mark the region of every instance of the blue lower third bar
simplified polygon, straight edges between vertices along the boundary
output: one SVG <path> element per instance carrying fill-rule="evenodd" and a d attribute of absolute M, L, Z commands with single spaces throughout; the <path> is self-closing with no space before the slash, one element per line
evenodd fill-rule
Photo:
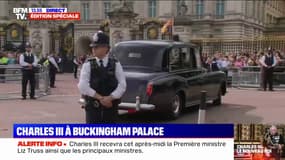
<path fill-rule="evenodd" d="M 13 137 L 16 138 L 234 138 L 234 128 L 233 124 L 14 124 Z"/>

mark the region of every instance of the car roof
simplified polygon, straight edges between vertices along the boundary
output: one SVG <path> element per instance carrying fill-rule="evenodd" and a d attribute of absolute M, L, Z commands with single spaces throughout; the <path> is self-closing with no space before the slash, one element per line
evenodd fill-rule
<path fill-rule="evenodd" d="M 179 41 L 167 40 L 132 40 L 130 41 L 125 41 L 117 43 L 116 45 L 125 44 L 136 44 L 149 45 L 153 45 L 168 46 L 173 46 L 178 45 L 176 46 L 183 45 L 189 45 L 193 47 L 196 47 L 196 45 L 191 43 L 187 43 Z"/>

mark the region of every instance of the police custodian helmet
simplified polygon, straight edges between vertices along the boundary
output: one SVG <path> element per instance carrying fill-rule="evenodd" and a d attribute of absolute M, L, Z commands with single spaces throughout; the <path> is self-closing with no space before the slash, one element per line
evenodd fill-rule
<path fill-rule="evenodd" d="M 100 46 L 104 45 L 102 46 L 109 46 L 109 36 L 102 32 L 103 31 L 99 31 L 94 34 L 92 44 L 91 42 L 90 47 L 95 47 Z"/>
<path fill-rule="evenodd" d="M 31 44 L 32 43 L 28 42 L 25 44 L 25 48 L 32 48 Z"/>

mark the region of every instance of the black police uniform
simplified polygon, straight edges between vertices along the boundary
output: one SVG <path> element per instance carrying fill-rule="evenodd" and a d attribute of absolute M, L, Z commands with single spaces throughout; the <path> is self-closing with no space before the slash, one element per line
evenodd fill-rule
<path fill-rule="evenodd" d="M 74 66 L 73 70 L 74 68 L 73 74 L 74 72 L 74 78 L 77 79 L 77 78 L 78 64 L 79 66 L 77 59 L 75 55 L 73 58 L 73 68 Z M 76 62 L 78 63 L 75 63 Z"/>
<path fill-rule="evenodd" d="M 269 86 L 269 90 L 273 91 L 273 77 L 274 67 L 271 66 L 274 64 L 274 55 L 272 54 L 269 55 L 265 55 L 265 64 L 269 67 L 263 67 L 263 89 L 266 90 L 267 88 L 267 83 Z"/>
<path fill-rule="evenodd" d="M 97 64 L 96 59 L 91 59 L 87 61 L 90 63 L 91 70 L 90 81 L 90 87 L 95 90 L 96 90 L 96 92 L 103 96 L 109 96 L 116 88 L 118 84 L 118 82 L 115 76 L 116 64 L 117 60 L 113 58 L 108 58 L 108 63 L 106 67 L 103 66 L 103 63 L 101 59 L 100 66 Z M 120 100 L 113 100 L 113 106 L 109 108 L 107 108 L 101 104 L 100 104 L 98 100 L 96 100 L 92 97 L 85 96 L 85 99 L 87 103 L 85 107 L 86 113 L 86 122 L 89 123 L 113 123 L 116 121 L 118 114 L 118 105 L 120 102 Z"/>
<path fill-rule="evenodd" d="M 212 72 L 216 71 L 220 71 L 219 70 L 218 64 L 216 58 L 214 58 L 212 62 L 209 64 L 208 63 L 207 69 L 208 67 L 208 71 L 214 71 Z"/>
<path fill-rule="evenodd" d="M 50 87 L 55 87 L 55 82 L 57 70 L 56 66 L 54 66 L 54 65 L 49 59 L 49 71 L 50 83 Z M 53 57 L 51 58 L 54 58 L 55 62 L 56 62 L 55 58 Z"/>
<path fill-rule="evenodd" d="M 28 80 L 30 84 L 30 97 L 33 98 L 34 98 L 35 94 L 35 75 L 36 69 L 33 65 L 32 69 L 29 69 L 29 68 L 25 66 L 26 67 L 22 67 L 22 97 L 25 98 L 26 98 L 26 91 Z M 24 57 L 24 62 L 31 64 L 34 63 L 35 59 L 34 60 L 34 56 L 32 53 L 29 57 L 28 55 L 24 53 L 23 55 Z"/>

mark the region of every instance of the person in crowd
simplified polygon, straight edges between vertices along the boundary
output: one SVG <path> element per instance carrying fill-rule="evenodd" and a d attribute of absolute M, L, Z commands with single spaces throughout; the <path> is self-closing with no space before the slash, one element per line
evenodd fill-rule
<path fill-rule="evenodd" d="M 207 59 L 208 55 L 204 53 L 203 54 L 201 60 L 202 58 L 202 64 L 204 68 L 207 68 Z"/>
<path fill-rule="evenodd" d="M 0 52 L 0 65 L 7 65 L 9 61 L 9 59 L 4 52 Z"/>
<path fill-rule="evenodd" d="M 280 52 L 278 51 L 277 50 L 274 54 L 276 58 L 277 61 L 277 65 L 281 65 L 283 61 L 283 58 Z"/>
<path fill-rule="evenodd" d="M 254 54 L 250 55 L 249 56 L 249 57 L 247 61 L 247 66 L 257 66 L 255 59 L 256 59 L 256 55 Z"/>
<path fill-rule="evenodd" d="M 219 68 L 220 70 L 223 62 L 223 55 L 220 53 L 216 53 L 214 57 L 216 58 L 216 59 L 217 64 Z"/>
<path fill-rule="evenodd" d="M 229 57 L 230 66 L 233 67 L 234 67 L 235 59 L 234 55 L 233 54 L 229 54 L 229 55 L 228 59 Z"/>
<path fill-rule="evenodd" d="M 32 48 L 29 42 L 25 46 L 26 52 L 20 55 L 20 64 L 22 67 L 22 99 L 25 100 L 26 98 L 26 94 L 27 84 L 29 81 L 30 85 L 30 99 L 36 99 L 35 96 L 35 76 L 36 68 L 38 63 L 36 55 L 32 53 Z"/>
<path fill-rule="evenodd" d="M 50 54 L 48 57 L 49 66 L 49 70 L 50 86 L 52 88 L 56 88 L 55 85 L 56 73 L 59 72 L 59 67 L 56 61 L 55 55 L 54 54 Z"/>
<path fill-rule="evenodd" d="M 38 62 L 38 64 L 44 65 L 44 64 L 48 59 L 48 53 L 46 53 L 43 55 L 42 56 Z"/>
<path fill-rule="evenodd" d="M 239 57 L 234 63 L 234 67 L 241 68 L 244 66 L 242 57 Z"/>
<path fill-rule="evenodd" d="M 228 58 L 228 56 L 224 56 L 224 58 L 220 61 L 219 68 L 219 69 L 225 73 L 227 76 L 228 74 L 228 70 L 231 64 Z"/>
<path fill-rule="evenodd" d="M 73 69 L 74 77 L 76 80 L 77 78 L 77 74 L 78 68 L 80 64 L 80 62 L 76 56 L 74 56 L 73 59 L 73 67 L 74 71 Z"/>
<path fill-rule="evenodd" d="M 59 67 L 59 72 L 62 73 L 63 73 L 63 61 L 64 61 L 62 57 L 63 56 L 61 56 L 58 54 L 57 53 L 55 57 L 54 57 Z"/>
<path fill-rule="evenodd" d="M 15 55 L 15 58 L 16 62 L 14 63 L 19 64 L 20 64 L 20 58 L 21 52 L 19 51 L 17 51 Z"/>
<path fill-rule="evenodd" d="M 219 69 L 217 59 L 215 56 L 211 61 L 210 66 L 210 71 L 219 71 Z"/>
<path fill-rule="evenodd" d="M 4 52 L 0 51 L 0 81 L 1 83 L 5 83 L 5 73 L 6 67 L 5 67 L 8 63 L 9 60 L 6 56 Z"/>
<path fill-rule="evenodd" d="M 8 60 L 8 65 L 12 64 L 16 64 L 15 54 L 12 52 L 8 52 L 8 56 L 7 54 Z"/>
<path fill-rule="evenodd" d="M 89 56 L 91 55 L 81 55 L 80 58 L 80 63 L 83 63 L 81 64 L 85 63 L 85 62 L 88 57 Z"/>
<path fill-rule="evenodd" d="M 86 104 L 84 108 L 86 113 L 86 123 L 112 123 L 116 122 L 118 114 L 118 104 L 120 103 L 120 99 L 123 95 L 126 89 L 126 81 L 122 66 L 115 58 L 109 55 L 110 48 L 109 43 L 109 36 L 105 34 L 101 31 L 99 31 L 93 35 L 93 41 L 91 44 L 93 57 L 89 58 L 83 65 L 81 71 L 78 87 L 81 94 L 84 95 Z"/>
<path fill-rule="evenodd" d="M 269 48 L 268 52 L 263 56 L 262 56 L 260 60 L 260 64 L 262 65 L 263 71 L 263 79 L 262 77 L 263 83 L 263 88 L 265 92 L 267 89 L 267 83 L 269 86 L 269 91 L 273 91 L 273 76 L 274 68 L 277 64 L 277 62 L 276 58 L 273 53 L 273 50 Z"/>
<path fill-rule="evenodd" d="M 260 73 L 259 77 L 260 81 L 260 86 L 258 90 L 263 90 L 263 79 L 262 81 L 263 77 L 264 71 L 261 63 L 260 62 L 261 57 L 265 56 L 264 55 L 264 52 L 260 52 L 256 57 L 255 62 L 257 65 L 258 66 L 260 67 Z"/>
<path fill-rule="evenodd" d="M 215 56 L 208 56 L 206 61 L 205 64 L 206 65 L 205 68 L 208 68 L 206 69 L 210 72 L 216 71 L 219 71 L 219 67 L 218 62 L 216 57 L 217 57 L 217 54 L 215 54 Z"/>

